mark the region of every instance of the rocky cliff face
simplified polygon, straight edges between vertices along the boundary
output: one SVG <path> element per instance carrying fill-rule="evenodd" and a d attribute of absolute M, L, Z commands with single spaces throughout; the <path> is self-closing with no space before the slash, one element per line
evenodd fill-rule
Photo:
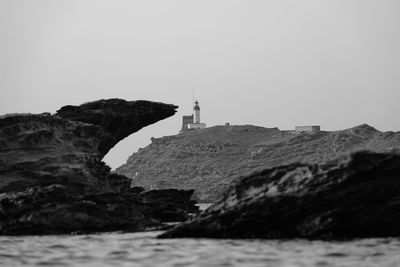
<path fill-rule="evenodd" d="M 188 212 L 197 211 L 190 199 L 192 192 L 159 192 L 158 203 L 140 191 L 130 189 L 130 181 L 125 177 L 110 173 L 110 168 L 101 161 L 105 154 L 120 140 L 146 126 L 175 114 L 177 106 L 145 101 L 135 101 L 129 102 L 118 99 L 110 99 L 87 103 L 80 106 L 67 106 L 62 108 L 55 114 L 15 114 L 0 117 L 0 194 L 0 234 L 43 234 L 66 233 L 77 231 L 143 230 L 144 227 L 159 225 L 160 221 L 169 221 L 168 215 L 183 219 L 188 217 Z M 164 217 L 157 217 L 154 212 L 159 209 L 161 202 L 164 207 Z M 184 209 L 182 203 L 186 204 Z"/>
<path fill-rule="evenodd" d="M 221 200 L 194 219 L 162 235 L 163 238 L 180 237 L 242 238 L 290 238 L 331 239 L 400 236 L 399 222 L 400 218 L 400 154 L 391 153 L 383 154 L 368 152 L 359 152 L 354 154 L 320 164 L 292 164 L 264 170 L 239 179 L 229 189 Z"/>
<path fill-rule="evenodd" d="M 109 168 L 100 162 L 104 156 L 114 145 L 127 136 L 150 124 L 173 115 L 176 111 L 176 106 L 146 101 L 135 101 L 129 102 L 117 99 L 96 101 L 78 106 L 67 106 L 60 109 L 55 115 L 45 114 L 29 114 L 5 116 L 0 119 L 0 192 L 23 190 L 36 185 L 45 186 L 53 184 L 65 184 L 76 193 L 97 190 L 106 190 L 115 191 L 119 187 L 110 186 L 110 182 L 119 182 L 108 180 Z"/>
<path fill-rule="evenodd" d="M 253 126 L 233 126 L 229 127 L 219 126 L 206 129 L 188 132 L 174 136 L 170 136 L 152 140 L 152 144 L 132 155 L 124 165 L 117 169 L 117 173 L 128 176 L 133 180 L 133 184 L 153 189 L 167 188 L 196 189 L 195 193 L 201 202 L 213 202 L 220 198 L 231 182 L 239 177 L 261 169 L 298 162 L 319 163 L 353 151 L 368 150 L 379 152 L 389 151 L 400 147 L 400 133 L 388 132 L 381 132 L 368 125 L 361 125 L 353 128 L 334 132 L 321 132 L 313 134 L 300 134 L 289 131 L 281 131 L 276 128 L 265 128 Z"/>

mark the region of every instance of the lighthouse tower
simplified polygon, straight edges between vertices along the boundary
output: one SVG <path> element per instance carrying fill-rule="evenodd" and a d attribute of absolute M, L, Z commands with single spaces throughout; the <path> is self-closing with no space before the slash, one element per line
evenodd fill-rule
<path fill-rule="evenodd" d="M 194 113 L 194 122 L 195 124 L 199 124 L 200 122 L 200 109 L 199 102 L 196 100 L 194 104 L 194 109 L 193 107 Z"/>

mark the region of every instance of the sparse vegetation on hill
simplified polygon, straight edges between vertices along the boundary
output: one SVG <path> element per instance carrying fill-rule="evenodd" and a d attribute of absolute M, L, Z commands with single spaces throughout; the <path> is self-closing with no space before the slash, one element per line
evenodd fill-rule
<path fill-rule="evenodd" d="M 281 131 L 276 128 L 268 128 L 247 125 L 243 126 L 217 126 L 152 140 L 151 144 L 135 153 L 128 159 L 127 163 L 118 168 L 116 172 L 132 178 L 133 185 L 153 189 L 177 188 L 182 189 L 196 189 L 196 195 L 201 202 L 214 202 L 234 179 L 261 169 L 298 162 L 304 162 L 315 163 L 329 160 L 343 154 L 360 150 L 367 150 L 382 152 L 400 148 L 400 133 L 388 132 L 381 132 L 368 125 L 363 125 L 340 131 L 311 133 L 295 133 L 291 131 Z"/>

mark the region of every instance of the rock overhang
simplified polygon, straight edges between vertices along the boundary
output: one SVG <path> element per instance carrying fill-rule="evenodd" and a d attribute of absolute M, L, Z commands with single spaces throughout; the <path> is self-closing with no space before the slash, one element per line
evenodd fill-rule
<path fill-rule="evenodd" d="M 104 167 L 99 167 L 102 159 L 114 145 L 126 137 L 144 127 L 171 116 L 175 114 L 177 106 L 173 105 L 148 101 L 127 101 L 120 99 L 105 99 L 97 101 L 89 102 L 79 106 L 64 106 L 54 114 L 47 113 L 37 114 L 10 114 L 0 117 L 0 192 L 23 190 L 28 187 L 38 185 L 57 183 L 66 184 L 74 184 L 82 187 L 96 188 L 98 183 L 105 184 L 97 178 L 107 174 L 109 170 Z"/>
<path fill-rule="evenodd" d="M 171 104 L 166 104 L 159 102 L 154 102 L 145 100 L 129 101 L 113 98 L 115 99 L 103 99 L 98 101 L 85 103 L 79 106 L 65 106 L 58 110 L 55 115 L 69 120 L 92 124 L 100 126 L 105 131 L 105 137 L 101 142 L 99 149 L 102 158 L 120 141 L 143 128 L 156 122 L 165 119 L 174 115 L 177 111 L 178 106 Z"/>

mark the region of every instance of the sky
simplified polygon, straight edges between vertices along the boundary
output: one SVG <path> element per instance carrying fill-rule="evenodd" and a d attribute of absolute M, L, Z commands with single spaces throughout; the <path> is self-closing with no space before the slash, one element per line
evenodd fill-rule
<path fill-rule="evenodd" d="M 142 99 L 175 104 L 180 107 L 175 116 L 147 127 L 122 141 L 106 156 L 105 161 L 114 168 L 126 162 L 128 156 L 150 143 L 150 138 L 177 134 L 181 126 L 181 116 L 192 114 L 192 89 L 200 103 L 202 121 L 211 126 L 229 122 L 236 125 L 251 124 L 266 127 L 277 127 L 281 129 L 293 129 L 295 125 L 320 125 L 325 130 L 339 130 L 366 123 L 382 131 L 400 131 L 400 93 L 400 1 L 395 0 L 147 0 L 0 0 L 0 114 L 53 112 L 65 105 L 76 105 L 100 99 L 119 98 L 130 100 Z"/>

